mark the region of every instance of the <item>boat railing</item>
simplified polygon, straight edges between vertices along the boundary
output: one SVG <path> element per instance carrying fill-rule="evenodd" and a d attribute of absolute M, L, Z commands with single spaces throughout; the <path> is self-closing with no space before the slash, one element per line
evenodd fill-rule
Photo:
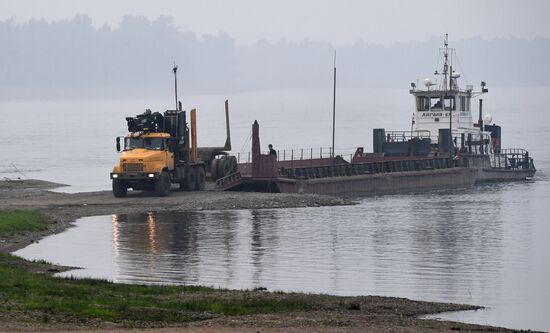
<path fill-rule="evenodd" d="M 279 172 L 281 176 L 292 179 L 307 179 L 333 177 L 337 177 L 386 173 L 403 172 L 433 170 L 451 168 L 455 167 L 455 161 L 447 157 L 433 157 L 435 158 L 423 159 L 397 160 L 393 160 L 374 162 L 346 164 L 327 165 L 308 167 L 282 168 Z"/>
<path fill-rule="evenodd" d="M 500 149 L 500 152 L 492 155 L 491 164 L 493 168 L 513 170 L 526 169 L 535 169 L 533 159 L 529 156 L 529 152 L 527 150 L 519 148 L 510 148 L 506 149 Z"/>
<path fill-rule="evenodd" d="M 351 161 L 352 156 L 351 149 L 335 149 L 334 153 L 333 155 L 332 147 L 320 147 L 316 148 L 302 148 L 292 149 L 276 150 L 277 154 L 277 162 L 290 161 L 315 160 L 322 159 L 327 159 L 335 156 L 339 156 L 345 160 Z M 237 153 L 237 163 L 251 163 L 251 154 L 249 151 L 247 154 Z"/>
<path fill-rule="evenodd" d="M 453 142 L 454 146 L 461 154 L 476 155 L 489 155 L 494 153 L 494 148 L 492 144 L 490 135 L 486 133 L 481 133 L 480 131 L 466 130 L 462 130 L 460 131 L 453 131 Z"/>
<path fill-rule="evenodd" d="M 431 137 L 430 132 L 431 131 L 425 130 L 417 130 L 415 131 L 385 131 L 386 139 L 385 137 L 386 142 L 405 142 L 414 138 L 418 138 L 422 139 Z"/>
<path fill-rule="evenodd" d="M 524 149 L 520 148 L 507 148 L 505 149 L 500 149 L 500 154 L 503 155 L 513 154 L 518 155 L 523 155 L 528 154 L 528 151 Z"/>

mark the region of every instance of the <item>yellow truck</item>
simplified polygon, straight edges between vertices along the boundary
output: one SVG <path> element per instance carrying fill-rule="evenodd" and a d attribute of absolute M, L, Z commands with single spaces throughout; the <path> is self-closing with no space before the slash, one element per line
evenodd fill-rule
<path fill-rule="evenodd" d="M 197 158 L 196 129 L 196 110 L 190 110 L 191 122 L 191 129 L 188 128 L 186 120 L 186 111 L 181 111 L 181 103 L 180 110 L 169 110 L 162 114 L 158 112 L 153 113 L 149 110 L 140 115 L 126 118 L 128 125 L 129 134 L 123 137 L 123 148 L 119 163 L 114 167 L 110 177 L 112 181 L 112 190 L 115 197 L 125 197 L 129 189 L 137 190 L 154 191 L 157 196 L 165 196 L 169 194 L 172 183 L 177 183 L 182 191 L 204 190 L 206 178 L 206 162 Z M 117 151 L 121 151 L 121 138 L 117 136 L 116 141 Z"/>
<path fill-rule="evenodd" d="M 214 181 L 237 171 L 237 159 L 227 153 L 231 148 L 229 121 L 228 100 L 225 101 L 226 131 L 227 136 L 225 146 L 197 148 L 196 109 L 190 110 L 190 129 L 187 122 L 186 111 L 182 111 L 182 105 L 177 96 L 177 67 L 174 63 L 174 69 L 176 110 L 167 110 L 163 114 L 147 109 L 143 114 L 126 118 L 129 134 L 123 137 L 123 150 L 118 163 L 110 174 L 112 182 L 112 190 L 115 197 L 126 197 L 128 189 L 138 190 L 153 191 L 159 196 L 169 195 L 172 183 L 179 184 L 180 189 L 187 191 L 201 190 L 205 188 L 206 175 L 207 171 Z M 121 152 L 121 137 L 116 137 L 116 150 Z"/>
<path fill-rule="evenodd" d="M 181 191 L 199 191 L 204 189 L 207 175 L 214 181 L 237 171 L 237 159 L 227 153 L 231 148 L 229 121 L 228 101 L 225 100 L 226 131 L 227 137 L 224 147 L 198 147 L 197 142 L 196 117 L 196 110 L 190 110 L 190 128 L 187 123 L 186 112 L 181 110 L 181 102 L 178 110 L 167 110 L 163 114 L 146 110 L 143 114 L 126 118 L 129 133 L 125 136 L 116 138 L 116 150 L 121 152 L 121 140 L 123 145 L 119 161 L 114 167 L 110 175 L 112 182 L 112 190 L 115 197 L 125 197 L 128 189 L 150 191 L 154 191 L 157 196 L 164 196 L 169 195 L 172 183 L 178 184 Z"/>

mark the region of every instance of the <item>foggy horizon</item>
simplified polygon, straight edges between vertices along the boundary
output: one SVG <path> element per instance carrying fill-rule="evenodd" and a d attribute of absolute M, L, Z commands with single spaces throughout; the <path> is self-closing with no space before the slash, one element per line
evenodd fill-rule
<path fill-rule="evenodd" d="M 13 17 L 0 19 L 0 24 L 4 24 L 9 25 L 15 28 L 19 28 L 35 24 L 51 25 L 67 24 L 82 20 L 89 24 L 90 28 L 96 31 L 116 31 L 121 29 L 127 19 L 143 20 L 152 25 L 159 22 L 169 22 L 172 28 L 179 33 L 190 33 L 196 36 L 198 40 L 204 40 L 212 37 L 216 38 L 220 37 L 227 38 L 233 42 L 237 47 L 247 47 L 262 43 L 272 44 L 310 42 L 329 44 L 335 49 L 351 46 L 355 44 L 360 43 L 387 48 L 397 45 L 403 45 L 429 42 L 435 39 L 442 44 L 445 34 L 448 34 L 450 44 L 474 39 L 478 39 L 486 41 L 501 40 L 525 40 L 529 41 L 550 39 L 550 36 L 539 35 L 525 36 L 510 35 L 508 36 L 485 36 L 481 34 L 476 35 L 455 37 L 452 30 L 442 30 L 438 32 L 430 32 L 430 34 L 425 34 L 423 38 L 416 40 L 389 40 L 385 42 L 370 41 L 363 38 L 359 38 L 341 43 L 337 43 L 324 39 L 314 39 L 306 37 L 301 39 L 289 39 L 282 37 L 277 39 L 261 38 L 245 44 L 239 42 L 238 38 L 236 38 L 227 31 L 220 30 L 215 32 L 198 32 L 190 29 L 186 29 L 178 25 L 174 16 L 168 15 L 161 15 L 152 18 L 142 15 L 125 14 L 118 23 L 114 25 L 106 23 L 102 25 L 94 24 L 94 18 L 88 14 L 84 13 L 78 13 L 69 18 L 63 18 L 51 20 L 44 17 L 33 17 L 23 21 L 17 19 Z"/>
<path fill-rule="evenodd" d="M 460 83 L 478 86 L 482 79 L 492 86 L 550 86 L 550 65 L 546 60 L 550 54 L 550 22 L 546 16 L 550 9 L 550 2 L 538 0 L 520 2 L 496 0 L 477 1 L 467 0 L 457 3 L 426 0 L 411 2 L 392 0 L 374 4 L 353 0 L 343 3 L 307 0 L 300 1 L 282 0 L 275 3 L 238 0 L 227 2 L 208 0 L 197 3 L 189 1 L 159 0 L 154 3 L 125 0 L 115 2 L 55 0 L 46 2 L 29 0 L 14 1 L 0 0 L 0 38 L 2 44 L 0 75 L 0 98 L 11 99 L 119 98 L 162 95 L 171 90 L 171 67 L 175 61 L 180 68 L 181 88 L 186 94 L 210 94 L 265 90 L 331 88 L 334 51 L 337 52 L 338 88 L 408 88 L 411 82 L 422 81 L 438 69 L 438 53 L 443 44 L 444 33 L 448 33 L 450 46 L 457 49 L 459 71 L 464 73 Z"/>
<path fill-rule="evenodd" d="M 134 19 L 146 21 L 152 25 L 158 22 L 169 21 L 172 28 L 179 33 L 189 33 L 194 35 L 201 41 L 212 37 L 216 38 L 220 37 L 227 38 L 233 42 L 237 47 L 247 47 L 262 43 L 274 44 L 307 42 L 322 43 L 330 45 L 335 49 L 352 46 L 359 43 L 387 48 L 397 45 L 403 45 L 429 42 L 437 39 L 442 45 L 445 34 L 448 34 L 450 44 L 474 39 L 478 39 L 486 41 L 501 40 L 524 40 L 529 41 L 550 39 L 550 36 L 539 35 L 525 36 L 510 35 L 508 36 L 485 36 L 481 34 L 468 36 L 458 36 L 454 35 L 452 30 L 443 30 L 424 35 L 423 38 L 416 40 L 388 40 L 384 42 L 371 41 L 363 38 L 359 38 L 341 43 L 333 42 L 329 40 L 320 38 L 316 39 L 305 37 L 301 39 L 289 39 L 285 37 L 281 37 L 277 39 L 261 38 L 245 43 L 240 43 L 238 38 L 235 38 L 229 31 L 220 30 L 213 32 L 200 32 L 189 29 L 185 29 L 177 24 L 174 16 L 168 15 L 161 15 L 154 17 L 149 17 L 142 15 L 125 14 L 117 24 L 108 24 L 96 25 L 93 17 L 85 13 L 78 13 L 69 18 L 63 18 L 51 20 L 44 17 L 33 17 L 23 21 L 17 19 L 13 17 L 0 19 L 0 24 L 12 25 L 15 29 L 35 24 L 53 25 L 66 24 L 81 20 L 85 20 L 94 31 L 116 31 L 121 29 L 127 19 Z"/>
<path fill-rule="evenodd" d="M 173 17 L 163 16 L 151 21 L 145 17 L 127 15 L 117 28 L 95 28 L 89 15 L 78 15 L 69 20 L 50 22 L 43 20 L 32 20 L 27 23 L 18 23 L 13 20 L 0 21 L 0 38 L 4 44 L 0 62 L 9 65 L 0 68 L 0 97 L 5 99 L 48 98 L 108 98 L 163 95 L 171 89 L 171 67 L 175 61 L 180 68 L 181 88 L 187 95 L 302 88 L 327 88 L 331 86 L 334 51 L 337 50 L 338 88 L 376 87 L 408 89 L 410 83 L 430 77 L 438 65 L 439 50 L 443 45 L 443 35 L 434 35 L 424 42 L 395 43 L 390 46 L 357 41 L 352 44 L 337 47 L 329 42 L 308 40 L 271 42 L 262 40 L 250 45 L 238 45 L 228 34 L 202 35 L 177 28 Z M 450 31 L 450 47 L 456 48 L 458 56 L 457 70 L 464 74 L 462 84 L 478 85 L 481 80 L 487 81 L 490 86 L 550 86 L 550 66 L 545 57 L 550 54 L 550 38 L 537 37 L 533 40 L 521 38 L 500 38 L 486 39 L 479 37 L 456 40 Z"/>
<path fill-rule="evenodd" d="M 263 40 L 273 43 L 280 41 L 298 42 L 304 40 L 326 42 L 338 47 L 352 44 L 357 41 L 388 46 L 397 43 L 426 42 L 433 36 L 441 36 L 448 32 L 453 42 L 475 37 L 486 39 L 501 38 L 524 38 L 532 40 L 538 37 L 550 38 L 550 21 L 546 19 L 550 8 L 550 3 L 544 0 L 516 1 L 490 0 L 481 1 L 467 0 L 458 3 L 433 0 L 420 0 L 413 2 L 393 0 L 372 4 L 357 0 L 349 0 L 344 3 L 307 0 L 300 1 L 282 0 L 275 3 L 238 0 L 227 2 L 207 0 L 196 3 L 188 1 L 160 0 L 154 3 L 138 1 L 122 0 L 114 3 L 101 0 L 90 2 L 63 0 L 42 1 L 24 0 L 18 1 L 0 0 L 0 21 L 12 20 L 15 24 L 43 19 L 50 23 L 62 20 L 71 20 L 77 15 L 87 15 L 95 28 L 109 27 L 116 30 L 127 15 L 141 17 L 154 21 L 163 16 L 173 17 L 174 26 L 182 31 L 191 31 L 199 36 L 226 33 L 238 46 L 251 45 Z"/>

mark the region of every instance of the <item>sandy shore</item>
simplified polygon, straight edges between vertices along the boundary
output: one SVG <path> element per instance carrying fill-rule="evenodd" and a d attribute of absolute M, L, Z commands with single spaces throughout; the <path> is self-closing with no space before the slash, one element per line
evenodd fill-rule
<path fill-rule="evenodd" d="M 0 181 L 0 210 L 13 209 L 35 209 L 47 215 L 51 221 L 47 230 L 39 233 L 25 233 L 0 240 L 0 251 L 9 252 L 19 249 L 47 235 L 64 231 L 76 219 L 84 216 L 162 211 L 216 210 L 307 207 L 354 204 L 351 200 L 327 196 L 316 195 L 250 193 L 234 193 L 211 190 L 199 192 L 172 192 L 169 197 L 161 198 L 155 197 L 148 193 L 130 193 L 127 198 L 114 198 L 110 191 L 69 194 L 48 191 L 60 185 L 36 180 Z M 429 332 L 513 332 L 503 328 L 430 320 L 418 319 L 421 315 L 444 312 L 480 308 L 476 306 L 414 301 L 401 298 L 368 296 L 344 297 L 321 295 L 297 294 L 307 299 L 326 298 L 326 309 L 321 311 L 243 316 L 221 316 L 206 320 L 170 327 L 131 331 L 140 332 L 168 333 L 179 332 L 195 333 L 218 332 Z M 106 323 L 77 325 L 73 324 L 38 325 L 7 317 L 0 313 L 0 332 L 40 331 L 129 332 L 118 325 Z M 348 310 L 337 310 L 330 306 L 331 302 L 357 304 Z M 296 294 L 268 293 L 269 297 L 295 297 Z M 36 264 L 28 262 L 29 270 L 36 269 Z M 45 267 L 43 272 L 47 273 L 51 268 Z"/>
<path fill-rule="evenodd" d="M 310 194 L 287 194 L 215 191 L 211 186 L 204 191 L 194 192 L 181 192 L 173 189 L 168 197 L 156 197 L 151 192 L 129 191 L 127 198 L 115 198 L 110 191 L 89 192 L 72 194 L 53 192 L 49 190 L 63 185 L 37 180 L 18 180 L 16 181 L 0 181 L 0 209 L 36 209 L 51 218 L 52 222 L 47 231 L 33 234 L 19 235 L 8 240 L 0 238 L 0 251 L 11 252 L 26 246 L 36 240 L 50 234 L 58 233 L 69 227 L 72 222 L 80 217 L 100 215 L 138 213 L 170 211 L 187 211 L 245 209 L 287 208 L 328 206 L 353 204 L 352 200 L 330 196 Z"/>

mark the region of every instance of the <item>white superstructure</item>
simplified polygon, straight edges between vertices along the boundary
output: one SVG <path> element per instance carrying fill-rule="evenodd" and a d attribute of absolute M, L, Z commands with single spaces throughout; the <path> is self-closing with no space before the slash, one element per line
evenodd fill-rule
<path fill-rule="evenodd" d="M 424 88 L 416 87 L 416 84 L 412 83 L 410 92 L 415 98 L 415 109 L 413 115 L 411 130 L 415 132 L 424 131 L 429 131 L 432 142 L 439 142 L 439 129 L 450 129 L 455 147 L 460 147 L 460 141 L 464 137 L 470 135 L 471 140 L 482 142 L 487 142 L 483 151 L 483 145 L 478 145 L 478 153 L 486 154 L 492 152 L 490 132 L 481 131 L 478 123 L 474 124 L 474 118 L 472 114 L 472 98 L 488 92 L 483 81 L 481 85 L 481 91 L 474 93 L 472 85 L 467 85 L 463 88 L 459 86 L 458 79 L 462 76 L 453 70 L 453 58 L 456 57 L 454 48 L 448 48 L 448 37 L 446 33 L 444 41 L 444 47 L 440 49 L 443 59 L 443 67 L 441 72 L 435 71 L 435 75 L 440 76 L 439 84 L 433 83 L 429 78 L 424 80 Z"/>

